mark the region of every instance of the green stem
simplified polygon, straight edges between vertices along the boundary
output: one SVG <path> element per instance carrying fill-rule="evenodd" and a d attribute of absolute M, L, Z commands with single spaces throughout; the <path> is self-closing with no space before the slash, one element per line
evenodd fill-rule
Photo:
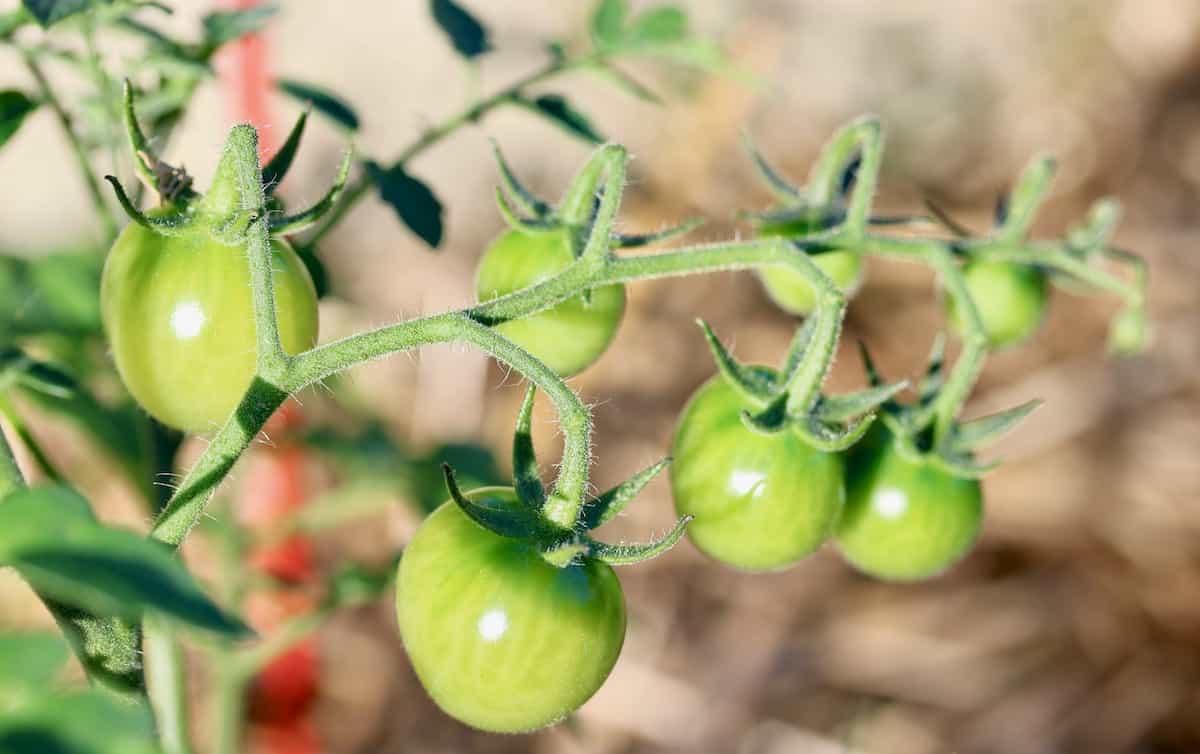
<path fill-rule="evenodd" d="M 230 650 L 218 650 L 220 655 L 214 664 L 215 672 L 214 684 L 215 692 L 212 704 L 210 731 L 215 737 L 211 748 L 212 754 L 240 754 L 244 734 L 245 718 L 245 696 L 248 680 L 235 668 L 234 655 Z"/>
<path fill-rule="evenodd" d="M 0 499 L 25 487 L 25 480 L 16 462 L 13 452 L 2 427 L 0 427 Z"/>
<path fill-rule="evenodd" d="M 479 121 L 493 110 L 512 101 L 527 88 L 551 79 L 569 71 L 580 69 L 597 63 L 598 57 L 589 55 L 575 60 L 554 60 L 489 96 L 472 104 L 426 130 L 418 138 L 395 157 L 391 168 L 401 167 L 463 126 Z M 307 243 L 315 243 L 328 234 L 367 193 L 374 184 L 369 174 L 363 173 L 346 188 L 342 199 L 326 217 L 324 221 L 310 236 Z"/>
<path fill-rule="evenodd" d="M 146 660 L 146 671 L 147 691 L 153 711 L 161 745 L 165 754 L 192 754 L 189 738 L 186 682 L 183 653 L 177 638 L 167 624 L 160 619 L 148 617 L 144 622 L 143 644 Z"/>
<path fill-rule="evenodd" d="M 103 227 L 106 239 L 114 238 L 117 233 L 117 226 L 114 214 L 107 203 L 98 178 L 90 163 L 90 157 L 74 129 L 71 117 L 66 111 L 33 53 L 22 49 L 21 53 L 27 68 L 35 80 L 42 98 L 55 114 L 76 158 L 79 169 L 87 188 L 97 215 Z"/>
<path fill-rule="evenodd" d="M 62 481 L 62 477 L 52 463 L 6 396 L 0 395 L 0 415 L 6 419 L 12 427 L 14 432 L 32 456 L 44 475 L 51 481 L 56 483 Z"/>

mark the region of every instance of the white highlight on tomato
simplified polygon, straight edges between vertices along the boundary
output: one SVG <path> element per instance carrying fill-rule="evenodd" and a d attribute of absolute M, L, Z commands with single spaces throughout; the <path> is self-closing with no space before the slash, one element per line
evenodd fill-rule
<path fill-rule="evenodd" d="M 172 330 L 176 337 L 185 339 L 198 336 L 205 326 L 207 318 L 200 304 L 194 301 L 185 301 L 179 303 L 171 313 L 169 322 Z"/>
<path fill-rule="evenodd" d="M 508 627 L 508 622 L 506 614 L 502 610 L 494 609 L 483 614 L 479 620 L 477 626 L 480 636 L 485 640 L 491 642 L 498 640 L 504 635 Z"/>
<path fill-rule="evenodd" d="M 900 517 L 905 512 L 908 502 L 906 494 L 900 490 L 892 488 L 885 488 L 877 492 L 872 499 L 872 505 L 881 517 L 888 519 L 894 519 Z"/>
<path fill-rule="evenodd" d="M 765 473 L 757 471 L 745 470 L 737 470 L 730 474 L 728 486 L 731 491 L 740 496 L 752 495 L 756 497 L 762 494 L 764 489 Z"/>

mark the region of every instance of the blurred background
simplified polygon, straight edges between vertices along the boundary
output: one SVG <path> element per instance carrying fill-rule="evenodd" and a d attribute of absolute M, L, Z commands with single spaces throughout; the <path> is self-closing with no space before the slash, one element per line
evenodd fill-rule
<path fill-rule="evenodd" d="M 634 157 L 622 228 L 648 232 L 696 215 L 710 219 L 692 238 L 715 240 L 751 232 L 734 214 L 770 205 L 738 142 L 744 129 L 788 176 L 801 182 L 823 141 L 844 121 L 869 110 L 888 128 L 880 210 L 915 211 L 930 197 L 971 228 L 986 229 L 995 202 L 1031 156 L 1045 150 L 1059 157 L 1059 177 L 1034 232 L 1058 237 L 1101 195 L 1115 195 L 1126 207 L 1116 240 L 1149 260 L 1156 343 L 1144 356 L 1117 362 L 1104 354 L 1105 329 L 1115 301 L 1055 294 L 1044 331 L 1026 347 L 992 356 L 967 413 L 974 416 L 1037 397 L 1046 404 L 994 450 L 1007 462 L 987 478 L 984 540 L 964 562 L 943 577 L 918 585 L 884 585 L 854 574 L 829 548 L 783 574 L 741 576 L 706 560 L 685 542 L 655 561 L 621 571 L 631 615 L 626 649 L 610 680 L 570 723 L 528 737 L 477 734 L 441 714 L 420 689 L 397 638 L 390 599 L 339 613 L 316 636 L 321 676 L 315 723 L 329 752 L 737 753 L 1187 752 L 1200 750 L 1200 217 L 1200 8 L 1194 0 L 757 0 L 690 0 L 693 22 L 759 78 L 759 85 L 646 65 L 628 70 L 671 95 L 661 108 L 631 98 L 583 75 L 559 83 L 606 138 L 626 144 Z M 387 159 L 436 121 L 463 106 L 472 85 L 491 92 L 542 63 L 546 39 L 581 40 L 592 4 L 526 0 L 464 2 L 489 25 L 494 43 L 474 82 L 418 2 L 288 0 L 266 34 L 274 72 L 330 87 L 355 105 L 363 121 L 356 142 L 365 154 Z M 436 189 L 447 209 L 444 248 L 433 253 L 374 198 L 363 203 L 319 248 L 333 295 L 322 302 L 322 338 L 472 302 L 474 264 L 502 223 L 491 202 L 496 176 L 486 137 L 498 140 L 518 174 L 543 195 L 558 196 L 589 149 L 525 113 L 500 111 L 419 158 L 410 168 Z M 773 307 L 749 273 L 633 284 L 625 323 L 609 353 L 572 383 L 594 409 L 597 441 L 593 483 L 602 490 L 665 454 L 680 407 L 714 367 L 693 319 L 704 316 L 745 361 L 776 361 L 796 323 Z M 302 401 L 310 424 L 355 433 L 368 423 L 416 455 L 452 443 L 476 443 L 497 454 L 502 474 L 521 391 L 516 378 L 467 349 L 445 346 L 363 367 Z M 96 236 L 83 190 L 50 112 L 39 112 L 0 154 L 0 248 L 31 257 Z M 942 321 L 933 275 L 923 268 L 872 260 L 865 286 L 853 302 L 830 390 L 849 390 L 864 383 L 853 342 L 865 339 L 888 376 L 915 376 Z M 420 520 L 417 501 L 384 485 L 354 492 L 363 514 L 317 538 L 317 564 L 388 562 Z M 47 416 L 32 426 L 108 519 L 144 528 L 147 515 L 86 445 Z M 228 92 L 206 84 L 164 158 L 185 164 L 203 188 L 232 115 Z M 318 118 L 281 193 L 298 206 L 318 198 L 335 170 L 345 136 Z M 663 478 L 605 532 L 609 539 L 644 539 L 674 519 Z M 0 625 L 50 625 L 39 603 L 15 576 L 0 572 Z M 303 472 L 314 497 L 345 491 L 349 471 L 315 456 Z M 534 436 L 547 472 L 559 446 L 553 410 L 539 401 Z M 166 25 L 191 30 L 210 3 L 186 0 Z M 26 72 L 7 50 L 0 52 L 0 85 L 27 86 Z M 201 537 L 187 549 L 196 570 L 210 572 L 211 549 Z M 272 103 L 281 140 L 299 107 L 281 99 Z M 200 446 L 189 441 L 179 456 L 181 471 Z"/>

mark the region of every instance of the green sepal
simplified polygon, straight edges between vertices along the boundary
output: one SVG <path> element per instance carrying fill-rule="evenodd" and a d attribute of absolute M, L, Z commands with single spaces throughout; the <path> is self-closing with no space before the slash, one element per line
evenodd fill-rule
<path fill-rule="evenodd" d="M 533 510 L 540 511 L 546 500 L 544 487 L 538 469 L 531 433 L 531 420 L 536 388 L 531 384 L 525 394 L 518 417 L 513 442 L 513 467 L 514 485 L 518 498 L 527 504 Z"/>
<path fill-rule="evenodd" d="M 595 529 L 620 514 L 645 487 L 657 475 L 671 462 L 671 458 L 665 458 L 641 471 L 622 483 L 587 502 L 582 513 L 582 524 L 588 530 Z"/>
<path fill-rule="evenodd" d="M 970 453 L 943 452 L 928 453 L 925 457 L 926 461 L 939 470 L 959 478 L 968 479 L 979 479 L 1000 465 L 998 460 L 985 463 L 978 462 Z"/>
<path fill-rule="evenodd" d="M 283 144 L 262 169 L 262 180 L 265 192 L 269 196 L 273 194 L 288 172 L 297 153 L 311 110 L 311 105 L 304 107 Z"/>
<path fill-rule="evenodd" d="M 844 450 L 858 442 L 866 433 L 876 418 L 876 414 L 869 413 L 845 422 L 831 422 L 823 420 L 814 414 L 796 419 L 794 425 L 796 430 L 806 443 L 819 450 L 827 452 L 836 452 Z"/>
<path fill-rule="evenodd" d="M 512 229 L 522 233 L 530 235 L 547 234 L 559 232 L 562 226 L 551 217 L 534 219 L 521 216 L 510 202 L 510 198 L 498 185 L 495 189 L 495 197 L 497 206 L 506 224 Z"/>
<path fill-rule="evenodd" d="M 993 441 L 1007 432 L 1036 409 L 1042 405 L 1043 401 L 1035 399 L 1015 407 L 966 422 L 956 423 L 953 427 L 946 443 L 947 449 L 954 453 L 969 453 L 984 444 Z"/>
<path fill-rule="evenodd" d="M 519 180 L 504 156 L 497 142 L 493 139 L 491 143 L 494 158 L 497 164 L 502 182 L 502 186 L 508 198 L 522 211 L 539 220 L 547 218 L 552 212 L 550 205 L 524 186 Z"/>
<path fill-rule="evenodd" d="M 136 116 L 134 88 L 127 78 L 123 85 L 123 118 L 125 130 L 131 151 L 134 157 L 135 170 L 142 181 L 150 188 L 159 192 L 157 177 L 154 165 L 160 162 L 140 127 Z"/>
<path fill-rule="evenodd" d="M 778 173 L 774 169 L 758 149 L 748 132 L 743 132 L 742 137 L 743 146 L 750 157 L 758 174 L 768 189 L 775 197 L 786 205 L 792 207 L 799 206 L 802 202 L 803 194 L 799 188 L 793 185 Z"/>
<path fill-rule="evenodd" d="M 137 209 L 117 178 L 111 175 L 107 175 L 103 178 L 112 186 L 117 200 L 121 207 L 132 221 L 160 235 L 171 237 L 177 237 L 183 235 L 190 222 L 184 215 L 177 215 L 171 218 L 149 217 Z"/>
<path fill-rule="evenodd" d="M 1113 233 L 1121 214 L 1121 206 L 1119 201 L 1112 197 L 1106 197 L 1096 201 L 1090 209 L 1083 223 L 1069 230 L 1066 237 L 1069 246 L 1082 251 L 1089 252 L 1102 249 L 1111 242 Z"/>
<path fill-rule="evenodd" d="M 888 403 L 899 393 L 909 386 L 907 379 L 897 382 L 869 388 L 861 391 L 835 396 L 821 396 L 813 412 L 821 420 L 833 422 L 842 421 L 871 412 Z"/>
<path fill-rule="evenodd" d="M 353 163 L 353 149 L 347 149 L 334 182 L 325 196 L 310 208 L 297 214 L 277 218 L 273 217 L 270 221 L 271 233 L 282 234 L 298 232 L 319 222 L 337 203 L 347 183 L 351 167 Z"/>
<path fill-rule="evenodd" d="M 539 552 L 544 561 L 556 567 L 564 568 L 574 563 L 580 558 L 586 556 L 590 551 L 590 544 L 577 538 L 573 537 L 542 547 Z"/>
<path fill-rule="evenodd" d="M 805 319 L 793 336 L 780 368 L 779 375 L 776 381 L 775 393 L 781 392 L 790 382 L 802 365 L 814 332 L 818 317 L 810 316 Z"/>
<path fill-rule="evenodd" d="M 845 210 L 839 207 L 829 207 L 817 210 L 808 205 L 801 204 L 792 207 L 771 209 L 764 212 L 738 211 L 738 217 L 758 226 L 767 225 L 785 225 L 802 221 L 811 224 L 809 232 L 794 238 L 815 236 L 839 225 L 845 220 L 846 215 Z"/>
<path fill-rule="evenodd" d="M 685 514 L 666 535 L 654 542 L 611 545 L 590 540 L 589 556 L 612 566 L 635 564 L 654 558 L 668 551 L 681 539 L 693 517 Z"/>
<path fill-rule="evenodd" d="M 499 508 L 468 499 L 461 491 L 457 484 L 452 467 L 444 462 L 442 466 L 447 487 L 452 498 L 465 515 L 481 526 L 501 536 L 517 539 L 541 541 L 552 541 L 562 537 L 563 531 L 546 520 L 536 511 L 529 507 Z"/>
<path fill-rule="evenodd" d="M 705 336 L 719 371 L 733 389 L 745 400 L 755 406 L 761 406 L 767 404 L 775 393 L 777 383 L 767 370 L 745 366 L 736 361 L 704 320 L 698 318 L 697 322 Z"/>
<path fill-rule="evenodd" d="M 930 404 L 934 400 L 944 384 L 945 350 L 946 338 L 944 333 L 939 332 L 935 337 L 927 361 L 926 371 L 918 386 L 918 396 L 920 405 L 924 406 Z"/>
<path fill-rule="evenodd" d="M 689 233 L 706 223 L 703 218 L 691 218 L 681 223 L 656 232 L 641 234 L 627 234 L 613 233 L 611 237 L 613 242 L 613 247 L 622 249 L 642 247 L 660 243 Z"/>
<path fill-rule="evenodd" d="M 860 339 L 857 342 L 860 358 L 863 364 L 869 383 L 874 387 L 883 386 L 885 382 L 874 361 L 865 342 Z"/>
<path fill-rule="evenodd" d="M 769 435 L 776 434 L 784 430 L 788 425 L 790 418 L 787 413 L 788 394 L 782 393 L 774 398 L 766 407 L 757 413 L 746 410 L 741 411 L 741 418 L 745 427 L 756 434 Z"/>

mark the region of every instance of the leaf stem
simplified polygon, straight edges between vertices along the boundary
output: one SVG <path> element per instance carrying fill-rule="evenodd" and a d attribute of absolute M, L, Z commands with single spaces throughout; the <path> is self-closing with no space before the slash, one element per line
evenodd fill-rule
<path fill-rule="evenodd" d="M 525 89 L 570 71 L 588 67 L 598 62 L 599 58 L 595 54 L 573 59 L 555 59 L 489 96 L 479 100 L 424 131 L 419 137 L 396 156 L 389 169 L 401 167 L 463 126 L 477 122 L 498 107 L 512 102 Z M 363 198 L 373 185 L 371 174 L 364 172 L 346 188 L 341 201 L 330 211 L 326 218 L 310 236 L 306 243 L 316 243 L 330 232 L 357 203 Z"/>
<path fill-rule="evenodd" d="M 102 225 L 106 239 L 114 238 L 117 233 L 117 224 L 112 210 L 106 201 L 99 179 L 90 162 L 90 158 L 87 151 L 74 128 L 71 117 L 64 108 L 33 52 L 22 48 L 21 54 L 27 68 L 35 80 L 42 98 L 54 113 L 71 147 L 98 217 Z"/>

